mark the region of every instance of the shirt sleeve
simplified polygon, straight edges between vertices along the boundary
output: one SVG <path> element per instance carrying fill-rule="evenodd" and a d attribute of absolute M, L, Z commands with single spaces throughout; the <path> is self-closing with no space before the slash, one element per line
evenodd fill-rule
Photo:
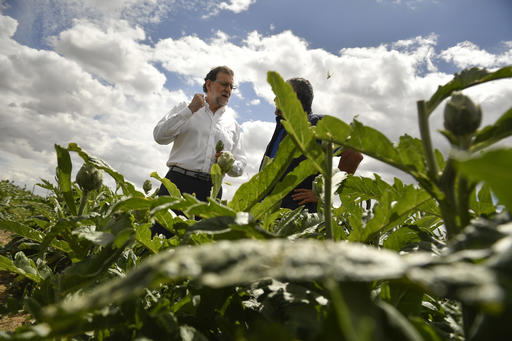
<path fill-rule="evenodd" d="M 245 150 L 242 141 L 240 132 L 240 128 L 238 124 L 236 124 L 236 135 L 232 152 L 233 156 L 235 159 L 232 169 L 227 174 L 232 177 L 236 177 L 241 176 L 244 170 L 247 163 L 247 158 L 245 154 Z"/>
<path fill-rule="evenodd" d="M 180 133 L 182 129 L 193 114 L 184 101 L 173 108 L 158 122 L 153 131 L 154 140 L 159 144 L 165 145 L 171 143 Z"/>

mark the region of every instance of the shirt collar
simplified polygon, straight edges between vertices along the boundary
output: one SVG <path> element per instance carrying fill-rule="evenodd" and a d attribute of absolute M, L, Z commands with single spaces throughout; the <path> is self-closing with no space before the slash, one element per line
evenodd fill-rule
<path fill-rule="evenodd" d="M 220 115 L 224 113 L 226 109 L 227 106 L 224 106 L 220 108 L 214 113 L 210 110 L 209 106 L 204 105 L 206 106 L 203 107 L 205 111 L 210 112 L 214 115 Z"/>

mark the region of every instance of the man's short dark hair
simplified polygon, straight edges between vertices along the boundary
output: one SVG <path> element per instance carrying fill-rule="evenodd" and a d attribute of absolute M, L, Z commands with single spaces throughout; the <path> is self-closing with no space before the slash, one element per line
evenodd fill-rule
<path fill-rule="evenodd" d="M 311 109 L 314 95 L 313 92 L 313 88 L 311 84 L 307 79 L 301 78 L 292 78 L 287 81 L 293 88 L 297 95 L 297 96 L 301 103 L 304 111 L 309 114 L 313 113 Z"/>
<path fill-rule="evenodd" d="M 206 81 L 208 80 L 215 81 L 219 72 L 223 72 L 228 74 L 234 77 L 234 73 L 233 70 L 226 66 L 217 66 L 209 71 L 205 78 L 205 82 L 203 85 L 203 89 L 204 93 L 207 93 Z"/>

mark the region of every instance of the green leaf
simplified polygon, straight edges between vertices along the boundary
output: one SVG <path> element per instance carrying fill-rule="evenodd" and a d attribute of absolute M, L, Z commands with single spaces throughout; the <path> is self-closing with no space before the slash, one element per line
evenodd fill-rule
<path fill-rule="evenodd" d="M 319 139 L 336 143 L 341 144 L 341 142 L 347 140 L 350 136 L 351 129 L 349 125 L 337 118 L 332 116 L 326 115 L 321 119 L 313 129 L 315 137 Z"/>
<path fill-rule="evenodd" d="M 117 303 L 125 302 L 136 295 L 147 292 L 147 288 L 161 288 L 162 284 L 186 280 L 190 280 L 191 285 L 218 288 L 246 285 L 269 277 L 280 281 L 301 282 L 321 281 L 331 279 L 336 283 L 352 284 L 357 288 L 369 287 L 372 282 L 384 280 L 408 279 L 440 297 L 454 298 L 477 307 L 482 307 L 505 304 L 507 292 L 496 280 L 496 271 L 491 263 L 487 266 L 481 262 L 473 263 L 467 261 L 467 251 L 434 257 L 429 253 L 423 252 L 402 256 L 395 252 L 356 243 L 346 243 L 312 240 L 300 240 L 290 241 L 282 239 L 260 240 L 243 239 L 235 241 L 222 241 L 194 246 L 184 246 L 162 251 L 147 258 L 124 277 L 110 281 L 80 295 L 74 295 L 53 306 L 45 307 L 42 321 L 52 325 L 64 317 L 70 321 L 73 316 L 79 317 L 88 312 Z M 508 257 L 505 249 L 501 251 L 496 248 L 493 252 L 501 252 L 503 256 Z"/>
<path fill-rule="evenodd" d="M 162 246 L 162 242 L 157 238 L 151 239 L 151 230 L 150 230 L 152 223 L 148 223 L 146 224 L 142 224 L 135 227 L 136 233 L 135 237 L 137 241 L 138 241 L 154 253 L 158 253 Z"/>
<path fill-rule="evenodd" d="M 168 191 L 170 196 L 174 198 L 181 198 L 181 193 L 175 184 L 170 181 L 170 180 L 166 178 L 162 178 L 155 172 L 151 172 L 150 176 L 162 182 Z"/>
<path fill-rule="evenodd" d="M 26 225 L 11 221 L 7 221 L 2 219 L 0 221 L 0 228 L 3 230 L 8 231 L 23 237 L 37 242 L 42 243 L 45 237 L 45 234 L 30 227 Z M 64 252 L 68 253 L 72 251 L 68 243 L 64 241 L 60 240 L 53 240 L 49 245 Z"/>
<path fill-rule="evenodd" d="M 390 339 L 395 339 L 415 341 L 423 341 L 422 336 L 408 320 L 408 319 L 401 314 L 393 305 L 389 304 L 384 301 L 378 301 L 377 304 L 387 316 L 387 320 L 393 330 L 393 332 Z"/>
<path fill-rule="evenodd" d="M 300 156 L 300 151 L 298 150 L 290 137 L 286 136 L 281 142 L 274 161 L 269 164 L 256 174 L 247 182 L 241 185 L 234 195 L 228 206 L 237 212 L 244 211 L 246 212 L 252 209 L 254 205 L 261 201 L 269 191 L 271 191 L 284 174 L 293 159 Z"/>
<path fill-rule="evenodd" d="M 478 68 L 465 69 L 460 72 L 455 74 L 452 80 L 443 86 L 439 86 L 437 90 L 427 103 L 426 102 L 427 115 L 430 115 L 439 104 L 445 99 L 450 96 L 453 91 L 458 91 L 480 84 L 490 81 L 500 79 L 512 77 L 512 66 L 506 66 L 494 72 L 488 72 L 487 70 Z"/>
<path fill-rule="evenodd" d="M 194 225 L 190 226 L 187 230 L 187 233 L 203 233 L 212 234 L 216 240 L 230 240 L 247 238 L 264 239 L 275 238 L 275 235 L 263 229 L 253 222 L 247 223 L 246 224 L 237 222 L 237 218 L 232 216 L 225 217 L 218 217 L 202 220 Z"/>
<path fill-rule="evenodd" d="M 55 147 L 57 155 L 57 166 L 56 173 L 58 182 L 66 203 L 70 210 L 73 215 L 77 215 L 77 211 L 72 190 L 72 184 L 71 177 L 72 165 L 70 156 L 68 151 L 55 143 Z"/>
<path fill-rule="evenodd" d="M 98 253 L 94 254 L 86 259 L 72 265 L 64 270 L 61 275 L 59 280 L 61 293 L 66 293 L 83 288 L 99 279 L 121 255 L 131 241 L 131 238 L 124 238 L 125 242 L 122 246 L 117 247 L 112 244 L 104 248 Z"/>
<path fill-rule="evenodd" d="M 494 203 L 491 190 L 488 184 L 484 183 L 480 189 L 476 188 L 473 192 L 470 198 L 470 209 L 474 211 L 477 217 L 491 215 L 495 213 L 497 209 Z"/>
<path fill-rule="evenodd" d="M 471 147 L 471 151 L 473 152 L 481 150 L 503 139 L 512 135 L 512 108 L 506 112 L 492 125 L 487 126 L 478 131 L 475 136 Z"/>
<path fill-rule="evenodd" d="M 18 274 L 24 276 L 37 283 L 41 283 L 42 279 L 39 275 L 35 265 L 31 264 L 24 254 L 21 251 L 15 255 L 16 260 L 14 261 L 4 256 L 0 255 L 0 270 L 6 271 Z M 21 258 L 25 258 L 24 262 Z M 24 256 L 18 255 L 20 253 Z"/>
<path fill-rule="evenodd" d="M 222 181 L 224 177 L 224 175 L 220 166 L 216 163 L 213 163 L 211 167 L 210 174 L 211 172 L 212 186 L 211 192 L 209 197 L 216 198 L 222 186 Z"/>
<path fill-rule="evenodd" d="M 269 71 L 267 75 L 267 80 L 277 97 L 277 105 L 281 111 L 284 118 L 282 123 L 289 136 L 291 136 L 297 146 L 304 155 L 313 162 L 316 172 L 324 174 L 326 165 L 325 164 L 323 155 L 324 153 L 314 136 L 310 124 L 299 100 L 291 85 L 284 81 L 278 73 Z"/>
<path fill-rule="evenodd" d="M 512 211 L 512 149 L 500 149 L 490 151 L 482 155 L 466 160 L 460 160 L 455 162 L 456 168 L 466 176 L 475 181 L 482 181 L 490 186 L 493 192 L 502 204 L 506 206 L 509 211 Z"/>
<path fill-rule="evenodd" d="M 429 193 L 421 189 L 416 188 L 412 185 L 405 186 L 396 178 L 392 191 L 386 191 L 381 197 L 377 199 L 379 203 L 375 207 L 375 213 L 373 218 L 368 222 L 364 228 L 355 230 L 349 235 L 349 240 L 355 241 L 366 242 L 384 233 L 389 231 L 394 227 L 402 223 L 407 219 L 415 212 L 419 211 L 423 205 L 429 201 L 433 200 Z"/>
<path fill-rule="evenodd" d="M 187 210 L 188 213 L 193 215 L 198 216 L 204 219 L 216 217 L 221 216 L 235 216 L 236 212 L 230 208 L 224 205 L 218 201 L 211 198 L 207 198 L 208 202 L 195 205 Z"/>
<path fill-rule="evenodd" d="M 417 243 L 421 240 L 419 236 L 417 231 L 409 227 L 404 226 L 391 233 L 386 239 L 383 244 L 383 247 L 387 249 L 393 250 L 398 252 L 403 250 L 409 245 Z"/>
<path fill-rule="evenodd" d="M 331 277 L 341 281 L 371 281 L 387 278 L 400 278 L 405 273 L 407 266 L 404 259 L 394 252 L 374 248 L 354 243 L 343 243 L 323 242 L 315 240 L 297 240 L 292 242 L 281 239 L 272 239 L 264 241 L 244 239 L 235 241 L 222 241 L 194 246 L 185 246 L 163 251 L 148 258 L 125 277 L 108 282 L 96 287 L 86 295 L 77 295 L 57 306 L 46 308 L 45 322 L 55 321 L 59 312 L 67 315 L 77 313 L 123 301 L 149 288 L 158 287 L 161 283 L 186 279 L 192 279 L 199 284 L 214 288 L 242 284 L 248 284 L 267 277 L 292 281 L 310 281 Z M 87 270 L 83 272 L 78 268 L 74 268 L 72 272 L 76 280 L 75 285 L 80 284 L 79 279 L 84 280 L 85 275 L 94 269 L 93 263 L 88 263 Z M 96 274 L 88 277 L 95 278 Z"/>
<path fill-rule="evenodd" d="M 272 192 L 268 195 L 267 195 L 263 201 L 253 206 L 250 212 L 256 219 L 260 219 L 265 213 L 270 211 L 274 207 L 279 204 L 282 199 L 292 190 L 309 176 L 317 173 L 317 170 L 310 159 L 307 159 L 302 162 L 283 178 L 283 180 L 277 184 Z M 274 162 L 265 168 L 270 168 Z"/>
<path fill-rule="evenodd" d="M 390 281 L 387 285 L 389 289 L 389 297 L 387 301 L 391 304 L 406 317 L 413 316 L 419 316 L 421 312 L 422 300 L 424 295 L 424 291 L 416 285 L 410 282 L 406 281 Z"/>
<path fill-rule="evenodd" d="M 315 136 L 320 139 L 326 139 L 340 145 L 346 146 L 372 157 L 410 174 L 423 184 L 430 187 L 428 178 L 426 173 L 422 141 L 407 135 L 401 136 L 398 145 L 394 145 L 387 137 L 377 130 L 373 128 L 365 126 L 355 119 L 350 126 L 335 117 L 327 116 L 320 120 L 315 128 Z"/>

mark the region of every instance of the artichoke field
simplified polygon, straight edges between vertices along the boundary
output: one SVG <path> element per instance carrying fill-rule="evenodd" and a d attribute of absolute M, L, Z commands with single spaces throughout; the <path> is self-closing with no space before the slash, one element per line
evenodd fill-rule
<path fill-rule="evenodd" d="M 505 340 L 512 335 L 512 219 L 512 148 L 492 147 L 512 134 L 512 107 L 493 124 L 478 129 L 484 112 L 460 91 L 482 83 L 512 77 L 511 65 L 491 73 L 480 69 L 464 70 L 436 91 L 428 101 L 417 101 L 421 140 L 405 134 L 394 144 L 380 132 L 355 120 L 349 124 L 328 115 L 314 127 L 310 126 L 293 90 L 277 73 L 269 72 L 268 79 L 283 115 L 287 134 L 274 159 L 246 183 L 241 185 L 229 203 L 210 198 L 205 203 L 188 194 L 181 194 L 174 184 L 155 173 L 150 175 L 168 188 L 170 196 L 155 197 L 149 179 L 138 189 L 104 161 L 95 158 L 72 142 L 66 147 L 56 145 L 57 163 L 56 184 L 44 180 L 39 185 L 52 194 L 36 201 L 31 197 L 13 195 L 7 186 L 0 187 L 0 229 L 11 232 L 12 240 L 0 248 L 0 269 L 15 276 L 0 307 L 1 314 L 27 313 L 30 319 L 13 332 L 0 331 L 0 340 L 397 340 Z M 400 169 L 414 177 L 418 185 L 405 185 L 397 178 L 391 185 L 380 179 L 349 175 L 338 184 L 332 174 L 332 152 L 350 148 Z M 322 199 L 317 213 L 277 208 L 281 199 L 303 179 L 319 172 L 322 176 Z M 445 135 L 454 150 L 446 159 L 431 143 L 429 120 L 433 110 L 451 96 L 445 111 Z M 150 228 L 155 220 L 174 233 L 172 238 L 151 237 Z M 83 159 L 83 168 L 72 182 L 71 152 Z M 282 178 L 292 159 L 303 153 L 307 158 L 294 171 Z M 102 184 L 103 173 L 116 181 L 115 190 Z M 227 169 L 212 170 L 218 184 Z M 341 206 L 332 207 L 332 193 L 340 198 Z M 178 217 L 169 210 L 182 211 Z"/>

